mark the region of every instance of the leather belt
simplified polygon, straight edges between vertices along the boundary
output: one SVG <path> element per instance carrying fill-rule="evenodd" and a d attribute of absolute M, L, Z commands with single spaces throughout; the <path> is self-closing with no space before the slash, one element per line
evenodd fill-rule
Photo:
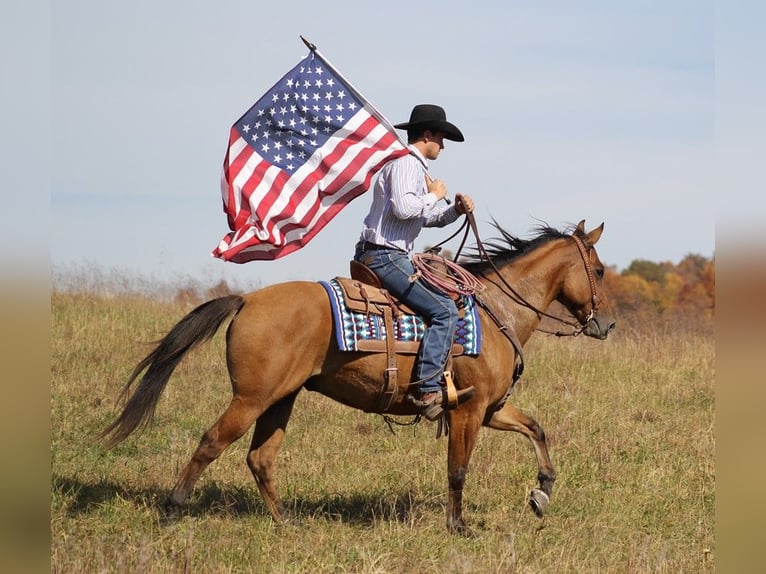
<path fill-rule="evenodd" d="M 399 250 L 398 248 L 392 247 L 383 246 L 366 241 L 362 242 L 362 249 L 365 251 L 391 250 Z"/>

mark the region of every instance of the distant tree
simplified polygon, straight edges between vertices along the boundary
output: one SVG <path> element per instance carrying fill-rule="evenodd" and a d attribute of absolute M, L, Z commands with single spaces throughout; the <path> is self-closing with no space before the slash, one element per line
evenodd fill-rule
<path fill-rule="evenodd" d="M 663 285 L 665 279 L 665 275 L 668 270 L 666 264 L 660 264 L 646 260 L 634 260 L 622 273 L 623 276 L 636 275 L 647 281 L 653 281 Z"/>
<path fill-rule="evenodd" d="M 677 272 L 682 275 L 687 283 L 693 283 L 700 280 L 704 269 L 709 263 L 709 259 L 697 254 L 687 254 L 679 263 L 676 268 Z"/>

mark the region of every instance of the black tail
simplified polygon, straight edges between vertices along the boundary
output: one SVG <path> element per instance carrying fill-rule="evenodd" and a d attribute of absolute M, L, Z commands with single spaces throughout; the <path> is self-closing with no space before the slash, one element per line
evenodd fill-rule
<path fill-rule="evenodd" d="M 178 322 L 164 338 L 160 341 L 155 349 L 137 365 L 120 396 L 121 400 L 127 396 L 134 383 L 142 371 L 146 370 L 135 391 L 128 401 L 119 417 L 106 428 L 99 436 L 104 439 L 109 449 L 124 440 L 137 429 L 145 427 L 152 419 L 159 399 L 174 369 L 189 350 L 213 337 L 223 322 L 234 313 L 239 311 L 244 304 L 244 299 L 237 295 L 230 295 L 209 301 L 197 307 Z"/>

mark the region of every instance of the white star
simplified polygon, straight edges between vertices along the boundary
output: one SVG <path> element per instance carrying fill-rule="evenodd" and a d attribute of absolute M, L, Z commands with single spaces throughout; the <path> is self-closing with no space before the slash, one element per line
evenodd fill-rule
<path fill-rule="evenodd" d="M 317 87 L 321 87 L 323 85 L 322 80 L 319 80 L 319 79 L 315 81 L 315 86 Z"/>
<path fill-rule="evenodd" d="M 258 137 L 258 135 L 259 134 L 255 133 L 251 136 L 251 140 L 253 141 L 257 141 Z"/>
<path fill-rule="evenodd" d="M 312 128 L 311 133 L 316 136 L 317 134 L 318 136 L 318 130 L 315 126 L 315 128 Z"/>
<path fill-rule="evenodd" d="M 298 155 L 300 159 L 304 159 L 306 158 L 306 154 L 305 152 L 301 150 Z"/>
<path fill-rule="evenodd" d="M 263 152 L 266 153 L 269 151 L 269 146 L 266 142 L 266 144 L 263 144 L 261 149 L 262 149 Z"/>
<path fill-rule="evenodd" d="M 274 144 L 274 149 L 279 150 L 281 149 L 282 145 L 282 143 L 278 141 L 277 140 Z"/>
<path fill-rule="evenodd" d="M 312 85 L 311 84 L 310 80 L 306 79 L 305 81 L 304 79 L 304 88 L 308 88 Z"/>
<path fill-rule="evenodd" d="M 325 95 L 325 99 L 331 100 L 334 97 L 332 93 L 332 92 L 327 91 Z"/>
<path fill-rule="evenodd" d="M 342 90 L 337 93 L 337 97 L 340 99 L 343 99 L 346 95 L 344 91 Z"/>
<path fill-rule="evenodd" d="M 278 101 L 279 97 L 278 94 L 275 93 L 272 97 L 272 101 L 274 102 Z"/>
<path fill-rule="evenodd" d="M 242 130 L 246 133 L 248 133 L 250 129 L 250 126 L 248 125 L 244 125 L 242 128 Z"/>
<path fill-rule="evenodd" d="M 286 166 L 286 170 L 287 169 L 291 171 L 295 168 L 294 167 L 293 164 L 289 164 Z"/>
<path fill-rule="evenodd" d="M 323 72 L 322 68 L 320 67 L 316 67 L 315 72 L 319 75 L 321 75 Z"/>
<path fill-rule="evenodd" d="M 309 142 L 311 146 L 316 147 L 318 145 L 316 140 L 310 140 L 310 142 Z"/>
<path fill-rule="evenodd" d="M 315 92 L 312 95 L 313 100 L 317 101 L 321 98 L 319 94 Z"/>
<path fill-rule="evenodd" d="M 343 116 L 339 114 L 336 116 L 336 120 L 341 123 L 343 122 Z"/>
<path fill-rule="evenodd" d="M 327 133 L 330 133 L 332 130 L 331 126 L 326 126 L 323 131 Z M 342 121 L 342 117 L 339 116 L 338 119 L 340 121 Z"/>
<path fill-rule="evenodd" d="M 265 110 L 263 109 L 259 109 L 257 112 L 257 114 L 259 117 L 264 115 L 265 114 Z"/>
<path fill-rule="evenodd" d="M 323 108 L 325 112 L 330 112 L 332 108 L 330 105 L 325 105 Z"/>
<path fill-rule="evenodd" d="M 354 103 L 353 101 L 348 104 L 348 108 L 353 111 L 354 110 L 355 110 L 357 106 L 355 102 Z"/>
<path fill-rule="evenodd" d="M 283 107 L 280 108 L 280 112 L 279 113 L 283 115 L 287 113 L 287 108 L 283 106 Z"/>
<path fill-rule="evenodd" d="M 287 161 L 291 161 L 292 160 L 294 156 L 292 152 L 288 152 L 286 155 L 286 159 Z"/>
<path fill-rule="evenodd" d="M 258 121 L 254 123 L 254 128 L 259 129 L 261 127 L 261 123 L 262 122 Z"/>
<path fill-rule="evenodd" d="M 293 128 L 295 127 L 297 122 L 296 123 L 295 119 L 291 119 L 289 122 L 290 127 Z"/>
<path fill-rule="evenodd" d="M 324 119 L 325 122 L 327 123 L 331 123 L 332 121 L 332 117 L 330 115 L 326 115 Z"/>
<path fill-rule="evenodd" d="M 274 156 L 274 163 L 278 163 L 282 161 L 281 155 L 278 155 Z"/>
<path fill-rule="evenodd" d="M 292 87 L 294 82 L 293 83 L 293 79 L 288 79 L 287 81 L 287 85 L 288 87 Z"/>
<path fill-rule="evenodd" d="M 283 120 L 280 120 L 277 124 L 278 128 L 283 129 L 285 126 L 285 124 Z"/>
<path fill-rule="evenodd" d="M 276 114 L 276 109 L 274 108 L 270 108 L 269 111 L 270 115 L 273 116 Z"/>
<path fill-rule="evenodd" d="M 332 78 L 328 78 L 326 81 L 327 85 L 331 87 L 334 85 L 334 82 Z"/>
<path fill-rule="evenodd" d="M 345 108 L 344 107 L 343 104 L 337 104 L 336 106 L 336 110 L 341 111 Z"/>

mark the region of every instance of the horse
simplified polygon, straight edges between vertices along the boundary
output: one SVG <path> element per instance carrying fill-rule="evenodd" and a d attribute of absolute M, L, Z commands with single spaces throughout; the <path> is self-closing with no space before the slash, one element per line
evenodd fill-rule
<path fill-rule="evenodd" d="M 274 466 L 296 398 L 303 389 L 317 392 L 350 407 L 370 413 L 381 413 L 380 394 L 387 362 L 386 354 L 340 351 L 335 336 L 328 294 L 319 282 L 293 281 L 268 286 L 244 295 L 227 295 L 203 303 L 182 318 L 136 367 L 121 393 L 123 400 L 141 377 L 121 413 L 100 435 L 109 449 L 152 421 L 156 405 L 175 367 L 192 348 L 212 338 L 223 323 L 231 317 L 226 335 L 226 358 L 233 394 L 230 404 L 204 435 L 166 500 L 166 509 L 178 513 L 205 468 L 255 424 L 246 461 L 271 516 L 279 524 L 289 519 L 275 482 Z M 542 225 L 533 239 L 521 239 L 496 226 L 503 236 L 485 244 L 484 257 L 473 252 L 460 263 L 484 285 L 478 310 L 482 329 L 482 350 L 477 356 L 456 356 L 452 361 L 452 378 L 457 389 L 475 388 L 472 398 L 445 413 L 448 445 L 448 499 L 446 525 L 451 534 L 473 534 L 462 515 L 462 495 L 471 454 L 481 427 L 517 432 L 529 438 L 537 458 L 539 488 L 532 489 L 528 504 L 540 518 L 547 510 L 556 476 L 541 425 L 507 400 L 523 365 L 522 346 L 531 338 L 552 302 L 560 302 L 573 316 L 568 322 L 580 333 L 603 341 L 616 324 L 603 285 L 604 267 L 594 247 L 603 233 L 604 223 L 587 233 L 583 221 L 566 232 Z M 418 416 L 418 408 L 404 396 L 413 379 L 415 356 L 397 355 L 399 371 L 397 398 L 386 408 L 386 415 Z"/>

